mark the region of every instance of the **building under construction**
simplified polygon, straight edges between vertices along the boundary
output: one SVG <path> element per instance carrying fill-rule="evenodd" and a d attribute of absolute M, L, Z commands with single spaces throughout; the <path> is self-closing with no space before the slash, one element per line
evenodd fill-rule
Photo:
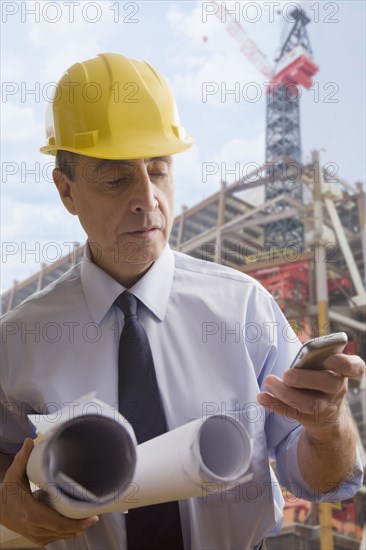
<path fill-rule="evenodd" d="M 262 173 L 250 174 L 245 178 L 228 185 L 222 182 L 219 191 L 190 208 L 184 208 L 174 221 L 170 242 L 172 248 L 205 261 L 215 261 L 249 274 L 259 280 L 273 294 L 302 341 L 316 336 L 321 332 L 345 331 L 350 341 L 346 351 L 365 357 L 365 334 L 366 322 L 363 281 L 364 275 L 364 229 L 365 193 L 361 186 L 352 187 L 341 180 L 329 176 L 320 164 L 318 152 L 313 152 L 313 164 L 305 165 L 287 160 L 286 178 L 298 177 L 297 181 L 303 188 L 305 200 L 300 201 L 286 194 L 282 194 L 259 205 L 251 204 L 252 189 L 263 190 L 268 181 L 275 184 L 277 177 L 282 178 L 279 184 L 283 185 L 283 173 L 275 170 L 268 175 L 268 165 L 263 166 Z M 313 550 L 320 548 L 319 509 L 302 500 L 287 498 L 284 527 L 280 535 L 267 541 L 268 549 Z M 335 549 L 359 549 L 366 512 L 366 493 L 360 492 L 355 499 L 331 510 Z M 73 253 L 42 269 L 30 278 L 16 284 L 1 296 L 3 313 L 14 308 L 33 293 L 52 283 L 83 257 L 84 245 L 77 245 Z M 358 426 L 363 448 L 366 449 L 366 411 L 364 395 L 365 380 L 350 384 L 349 404 Z M 303 225 L 304 242 L 286 243 L 265 240 L 267 224 L 280 226 L 284 219 L 288 225 L 295 222 Z M 318 267 L 326 273 L 328 302 L 327 327 L 319 327 L 319 312 L 317 296 L 317 278 L 322 277 Z M 317 227 L 319 215 L 323 218 L 321 228 Z M 278 211 L 274 208 L 281 200 L 282 206 Z M 319 202 L 314 198 L 321 189 Z"/>
<path fill-rule="evenodd" d="M 201 260 L 217 262 L 248 274 L 260 281 L 275 298 L 302 341 L 330 332 L 345 331 L 349 340 L 346 352 L 365 356 L 366 345 L 365 248 L 365 192 L 360 182 L 352 185 L 331 173 L 323 163 L 319 152 L 313 150 L 311 163 L 302 164 L 297 86 L 310 87 L 312 75 L 317 71 L 306 30 L 309 20 L 303 11 L 293 12 L 294 24 L 282 47 L 275 73 L 267 65 L 244 30 L 228 13 L 224 17 L 224 3 L 217 3 L 217 16 L 226 23 L 228 32 L 240 43 L 241 49 L 273 83 L 268 92 L 266 122 L 266 162 L 252 173 L 230 184 L 223 181 L 218 182 L 218 191 L 194 206 L 184 207 L 174 221 L 170 241 L 171 247 Z M 337 505 L 314 505 L 286 494 L 284 525 L 280 534 L 267 540 L 268 549 L 334 550 L 366 548 L 364 525 L 366 514 L 366 492 L 361 490 L 354 499 Z M 83 245 L 75 245 L 74 252 L 51 265 L 44 265 L 39 272 L 25 281 L 17 283 L 1 296 L 3 313 L 14 308 L 33 293 L 53 282 L 83 257 Z M 364 379 L 350 383 L 348 401 L 359 430 L 360 444 L 365 465 L 366 434 L 365 383 Z"/>

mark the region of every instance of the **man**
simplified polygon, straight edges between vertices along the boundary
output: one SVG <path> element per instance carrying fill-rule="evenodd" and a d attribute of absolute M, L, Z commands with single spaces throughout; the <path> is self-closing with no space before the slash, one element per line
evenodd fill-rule
<path fill-rule="evenodd" d="M 262 539 L 280 524 L 282 500 L 279 485 L 269 465 L 269 455 L 276 459 L 279 481 L 299 497 L 315 500 L 337 500 L 351 497 L 362 482 L 361 464 L 356 458 L 356 430 L 344 404 L 348 378 L 361 376 L 365 368 L 361 358 L 338 354 L 331 357 L 317 370 L 287 370 L 300 345 L 271 296 L 250 277 L 222 266 L 206 263 L 172 251 L 167 244 L 173 220 L 173 154 L 186 150 L 193 143 L 179 123 L 174 101 L 163 78 L 147 64 L 115 54 L 105 54 L 71 67 L 60 80 L 48 126 L 48 142 L 42 152 L 57 155 L 54 180 L 63 203 L 71 214 L 77 215 L 88 236 L 87 254 L 81 265 L 74 267 L 57 282 L 32 297 L 3 319 L 2 400 L 4 411 L 2 454 L 5 476 L 2 488 L 3 524 L 33 541 L 54 548 L 78 548 L 105 549 L 132 548 L 128 533 L 129 516 L 113 513 L 81 520 L 66 519 L 32 498 L 24 470 L 33 445 L 27 437 L 32 436 L 25 414 L 34 410 L 43 413 L 56 404 L 60 407 L 95 389 L 98 398 L 115 407 L 124 406 L 117 388 L 123 374 L 118 357 L 119 339 L 124 323 L 124 313 L 115 301 L 127 290 L 138 299 L 138 317 L 149 339 L 167 429 L 171 429 L 213 412 L 231 413 L 246 426 L 254 442 L 251 482 L 232 491 L 218 491 L 179 503 L 179 527 L 185 548 L 222 550 L 260 548 Z M 138 527 L 152 537 L 165 516 L 154 521 L 151 530 L 143 523 Z M 148 548 L 179 548 L 156 541 Z M 49 335 L 48 328 L 60 327 L 56 337 Z M 239 324 L 241 337 L 232 331 Z"/>

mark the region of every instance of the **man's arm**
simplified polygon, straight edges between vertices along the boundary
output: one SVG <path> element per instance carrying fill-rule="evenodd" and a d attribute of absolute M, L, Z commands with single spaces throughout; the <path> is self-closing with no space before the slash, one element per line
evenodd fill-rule
<path fill-rule="evenodd" d="M 365 373 L 365 364 L 360 357 L 340 354 L 335 354 L 328 358 L 318 370 L 302 369 L 289 369 L 284 374 L 283 380 L 271 374 L 265 380 L 266 392 L 259 393 L 258 402 L 268 409 L 288 418 L 296 418 L 305 428 L 299 439 L 298 448 L 298 463 L 305 482 L 319 493 L 331 491 L 353 477 L 353 471 L 355 463 L 357 435 L 356 428 L 346 406 L 345 400 L 348 378 L 359 378 Z"/>
<path fill-rule="evenodd" d="M 1 453 L 1 464 L 3 480 L 0 486 L 1 522 L 4 526 L 20 534 L 40 546 L 44 546 L 56 540 L 76 537 L 93 525 L 98 522 L 98 517 L 94 516 L 80 520 L 66 518 L 42 503 L 37 501 L 33 498 L 26 472 L 26 465 L 33 447 L 33 440 L 27 437 L 22 448 L 12 461 L 10 457 Z"/>

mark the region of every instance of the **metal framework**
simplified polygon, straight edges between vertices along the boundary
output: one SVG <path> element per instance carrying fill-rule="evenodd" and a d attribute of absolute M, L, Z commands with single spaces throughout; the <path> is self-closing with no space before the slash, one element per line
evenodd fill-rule
<path fill-rule="evenodd" d="M 290 56 L 301 46 L 301 51 L 311 56 L 312 52 L 309 38 L 307 33 L 306 26 L 310 21 L 304 11 L 296 7 L 290 14 L 294 21 L 292 28 L 281 48 L 279 56 L 276 60 L 277 64 L 274 78 L 267 97 L 266 138 L 266 162 L 276 162 L 284 155 L 298 163 L 302 162 L 301 147 L 299 103 L 300 95 L 297 88 L 299 83 L 297 77 L 293 75 L 293 63 Z M 288 72 L 281 66 L 281 62 L 289 56 Z M 270 199 L 273 195 L 270 184 L 266 194 Z M 286 187 L 282 192 L 288 192 Z"/>
<path fill-rule="evenodd" d="M 191 255 L 203 261 L 215 261 L 247 273 L 276 268 L 284 268 L 295 262 L 309 262 L 308 300 L 292 300 L 297 303 L 298 318 L 315 316 L 311 307 L 316 308 L 313 287 L 314 272 L 313 267 L 317 259 L 318 248 L 314 238 L 314 217 L 312 195 L 316 171 L 313 163 L 303 166 L 299 177 L 300 185 L 306 190 L 304 202 L 288 193 L 280 194 L 255 206 L 247 199 L 249 190 L 265 189 L 269 182 L 277 178 L 276 173 L 270 175 L 266 174 L 267 164 L 229 185 L 222 182 L 218 191 L 192 207 L 184 209 L 174 220 L 170 241 L 172 248 Z M 329 228 L 331 241 L 326 248 L 328 264 L 328 278 L 330 286 L 330 309 L 335 316 L 338 311 L 345 311 L 348 318 L 348 327 L 360 336 L 364 326 L 362 310 L 358 310 L 353 299 L 355 295 L 360 295 L 365 262 L 363 238 L 365 226 L 365 192 L 360 184 L 355 188 L 338 178 L 338 194 L 331 192 L 326 183 L 323 192 L 324 212 L 324 226 Z M 25 281 L 19 282 L 1 296 L 3 313 L 15 307 L 34 292 L 43 288 L 57 279 L 73 265 L 82 259 L 83 246 L 78 245 L 72 253 L 49 265 L 44 265 L 40 271 Z M 293 220 L 297 215 L 304 228 L 304 242 L 283 248 L 282 243 L 269 243 L 265 237 L 267 223 L 280 224 L 285 220 Z M 285 159 L 289 166 L 287 176 L 289 180 L 295 179 L 299 167 Z M 347 243 L 341 243 L 340 230 L 344 233 Z M 288 302 L 284 306 L 288 316 L 288 307 L 296 305 Z M 327 172 L 322 168 L 323 177 Z M 277 207 L 284 203 L 283 209 Z M 355 275 L 357 269 L 360 276 Z"/>
<path fill-rule="evenodd" d="M 303 203 L 288 193 L 280 194 L 255 207 L 247 198 L 246 190 L 258 188 L 264 188 L 272 178 L 266 171 L 266 165 L 262 166 L 261 177 L 256 171 L 230 185 L 222 182 L 220 190 L 190 208 L 184 208 L 174 221 L 170 241 L 172 248 L 190 254 L 203 262 L 215 261 L 252 275 L 263 283 L 274 296 L 287 317 L 303 340 L 316 336 L 318 331 L 317 320 L 318 306 L 314 290 L 319 246 L 325 246 L 329 297 L 329 317 L 333 330 L 346 330 L 352 345 L 351 353 L 364 354 L 366 327 L 365 309 L 354 300 L 355 295 L 361 295 L 360 276 L 364 275 L 365 256 L 363 243 L 365 224 L 365 194 L 361 186 L 355 188 L 339 179 L 338 194 L 327 185 L 326 171 L 313 163 L 303 167 L 299 179 L 305 191 Z M 40 271 L 28 279 L 18 283 L 2 295 L 3 313 L 12 309 L 34 292 L 43 288 L 54 281 L 82 258 L 83 246 L 77 246 L 73 253 L 48 266 L 44 265 Z M 280 547 L 302 548 L 308 550 L 319 548 L 319 530 L 317 522 L 312 525 L 294 522 L 284 527 L 278 537 L 271 539 L 269 547 L 273 550 Z M 270 245 L 265 240 L 265 234 L 268 223 L 278 224 L 298 216 L 304 228 L 304 245 L 290 246 Z M 314 240 L 315 217 L 311 197 L 317 170 L 322 170 L 324 184 L 321 194 L 324 223 L 334 234 L 326 244 Z M 349 403 L 357 423 L 364 446 L 366 446 L 364 391 L 356 386 L 349 389 Z M 357 548 L 358 540 L 341 531 L 334 531 L 335 548 Z M 355 504 L 359 518 L 364 517 L 366 503 L 361 494 Z M 288 178 L 292 179 L 297 172 L 296 167 L 284 159 L 289 165 Z M 282 203 L 286 206 L 282 211 L 276 207 Z M 342 232 L 348 242 L 342 244 Z M 363 525 L 363 519 L 359 519 L 358 525 Z"/>
<path fill-rule="evenodd" d="M 289 180 L 282 174 L 286 174 L 288 166 L 282 157 L 286 157 L 292 161 L 301 164 L 302 160 L 301 143 L 299 94 L 296 79 L 292 80 L 291 75 L 280 69 L 279 65 L 284 58 L 295 51 L 299 46 L 311 56 L 312 52 L 306 28 L 310 20 L 301 8 L 296 8 L 290 13 L 295 22 L 283 45 L 279 57 L 275 60 L 278 62 L 276 74 L 267 96 L 266 117 L 266 163 L 278 165 L 280 176 L 266 184 L 265 193 L 266 201 L 282 194 L 290 196 L 302 203 L 302 186 L 299 178 Z M 290 218 L 285 218 L 280 221 L 268 223 L 265 228 L 265 240 L 270 243 L 282 243 L 283 246 L 304 243 L 304 227 L 298 216 Z M 281 201 L 276 206 L 276 211 L 286 209 L 286 201 Z M 271 213 L 275 210 L 270 208 L 267 213 Z"/>
<path fill-rule="evenodd" d="M 312 51 L 306 27 L 310 20 L 302 8 L 296 7 L 289 13 L 294 22 L 290 32 L 282 45 L 275 73 L 266 57 L 239 22 L 235 18 L 232 12 L 227 9 L 224 2 L 215 1 L 211 3 L 215 6 L 215 14 L 226 27 L 227 31 L 239 45 L 242 53 L 266 78 L 269 82 L 266 113 L 266 162 L 279 168 L 276 179 L 269 180 L 266 184 L 265 197 L 267 202 L 280 195 L 287 195 L 298 201 L 302 202 L 302 186 L 299 179 L 289 179 L 283 175 L 287 170 L 287 165 L 283 159 L 285 157 L 301 165 L 301 140 L 298 84 L 309 88 L 312 82 L 311 77 L 318 69 L 311 59 Z M 265 228 L 265 240 L 269 245 L 274 244 L 291 245 L 303 243 L 304 237 L 303 225 L 295 215 L 273 222 L 269 221 Z M 287 207 L 286 199 L 277 203 L 266 211 L 269 216 L 277 212 L 283 212 Z"/>
<path fill-rule="evenodd" d="M 295 7 L 290 13 L 290 15 L 295 22 L 294 25 L 284 43 L 281 49 L 280 53 L 278 57 L 275 61 L 278 62 L 285 54 L 291 52 L 298 44 L 302 45 L 309 54 L 313 54 L 309 38 L 307 33 L 306 26 L 310 21 L 304 10 L 299 7 Z"/>
<path fill-rule="evenodd" d="M 288 86 L 278 82 L 274 88 L 267 95 L 266 120 L 266 161 L 270 163 L 277 163 L 284 154 L 290 159 L 299 163 L 301 162 L 301 145 L 300 122 L 299 94 L 294 92 L 294 88 L 289 88 Z M 277 191 L 273 192 L 270 183 L 266 188 L 266 196 L 272 198 Z M 289 192 L 288 185 L 283 190 L 283 192 Z"/>

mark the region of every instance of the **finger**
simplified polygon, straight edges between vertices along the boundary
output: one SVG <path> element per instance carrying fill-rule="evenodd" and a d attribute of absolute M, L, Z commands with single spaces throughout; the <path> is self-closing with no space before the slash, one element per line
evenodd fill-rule
<path fill-rule="evenodd" d="M 47 533 L 49 532 L 41 533 L 38 532 L 34 533 L 27 533 L 26 538 L 31 541 L 35 543 L 37 546 L 44 547 L 51 543 L 60 541 L 60 536 L 53 533 Z M 82 533 L 81 531 L 80 533 L 68 534 L 64 534 L 62 538 L 65 539 L 71 539 L 79 537 Z"/>
<path fill-rule="evenodd" d="M 45 504 L 41 502 L 37 502 L 38 507 L 36 514 L 38 519 L 38 523 L 51 532 L 60 534 L 81 532 L 99 522 L 99 517 L 95 515 L 86 518 L 78 519 L 68 518 L 62 515 Z"/>
<path fill-rule="evenodd" d="M 33 440 L 29 438 L 23 441 L 23 445 L 19 452 L 16 454 L 12 463 L 9 467 L 6 473 L 4 480 L 11 483 L 15 483 L 20 485 L 28 495 L 31 495 L 30 484 L 26 472 L 26 468 L 29 457 L 34 447 Z"/>
<path fill-rule="evenodd" d="M 283 417 L 288 421 L 296 421 L 300 423 L 305 427 L 320 430 L 329 430 L 329 426 L 335 426 L 339 421 L 341 408 L 339 405 L 329 402 L 325 402 L 323 407 L 320 406 L 319 402 L 314 402 L 314 407 L 311 413 L 306 413 L 288 404 L 282 402 L 270 394 L 262 391 L 257 398 L 259 403 L 267 409 L 271 413 L 275 413 Z"/>
<path fill-rule="evenodd" d="M 260 405 L 266 408 L 269 412 L 278 414 L 291 420 L 299 421 L 302 416 L 301 412 L 296 407 L 291 404 L 284 403 L 269 393 L 267 392 L 262 392 L 258 394 L 257 399 Z"/>
<path fill-rule="evenodd" d="M 42 502 L 34 501 L 36 505 L 33 509 L 35 523 L 38 527 L 43 529 L 51 534 L 56 535 L 54 534 L 60 535 L 69 534 L 75 536 L 75 533 L 80 533 L 99 522 L 99 517 L 96 515 L 81 519 L 66 518 Z"/>
<path fill-rule="evenodd" d="M 41 537 L 53 538 L 54 540 L 67 539 L 77 537 L 84 533 L 87 529 L 91 527 L 94 523 L 75 529 L 69 530 L 60 530 L 48 529 L 40 527 L 35 526 L 33 532 L 31 536 L 38 539 Z"/>
<path fill-rule="evenodd" d="M 270 375 L 265 380 L 265 386 L 268 392 L 280 401 L 306 414 L 311 414 L 314 409 L 315 402 L 321 408 L 326 407 L 329 400 L 323 392 L 312 390 L 302 389 L 298 389 L 285 385 L 283 381 L 276 376 Z M 337 401 L 335 396 L 333 401 Z"/>
<path fill-rule="evenodd" d="M 286 385 L 293 388 L 314 390 L 323 392 L 328 395 L 344 395 L 347 391 L 347 378 L 340 374 L 329 370 L 321 370 L 317 371 L 312 369 L 289 369 L 284 374 L 283 380 Z"/>
<path fill-rule="evenodd" d="M 27 515 L 27 522 L 30 527 L 29 535 L 32 537 L 32 540 L 39 540 L 40 537 L 57 540 L 61 538 L 72 538 L 78 536 L 87 529 L 99 522 L 99 516 L 93 516 L 79 520 L 67 518 L 63 516 L 41 503 L 37 503 L 37 509 L 33 508 L 32 513 Z"/>
<path fill-rule="evenodd" d="M 23 445 L 19 452 L 15 455 L 13 463 L 13 469 L 18 475 L 20 477 L 25 473 L 28 460 L 34 446 L 33 440 L 30 438 L 26 438 L 23 443 Z"/>
<path fill-rule="evenodd" d="M 79 520 L 66 518 L 60 516 L 60 520 L 55 526 L 55 532 L 62 535 L 65 534 L 69 534 L 72 536 L 76 536 L 79 534 L 83 533 L 83 532 L 99 522 L 99 516 L 93 516 Z"/>
<path fill-rule="evenodd" d="M 333 354 L 326 359 L 323 364 L 323 368 L 328 369 L 343 375 L 350 378 L 360 378 L 364 375 L 365 371 L 365 364 L 363 360 L 359 357 L 354 355 L 338 354 Z"/>

